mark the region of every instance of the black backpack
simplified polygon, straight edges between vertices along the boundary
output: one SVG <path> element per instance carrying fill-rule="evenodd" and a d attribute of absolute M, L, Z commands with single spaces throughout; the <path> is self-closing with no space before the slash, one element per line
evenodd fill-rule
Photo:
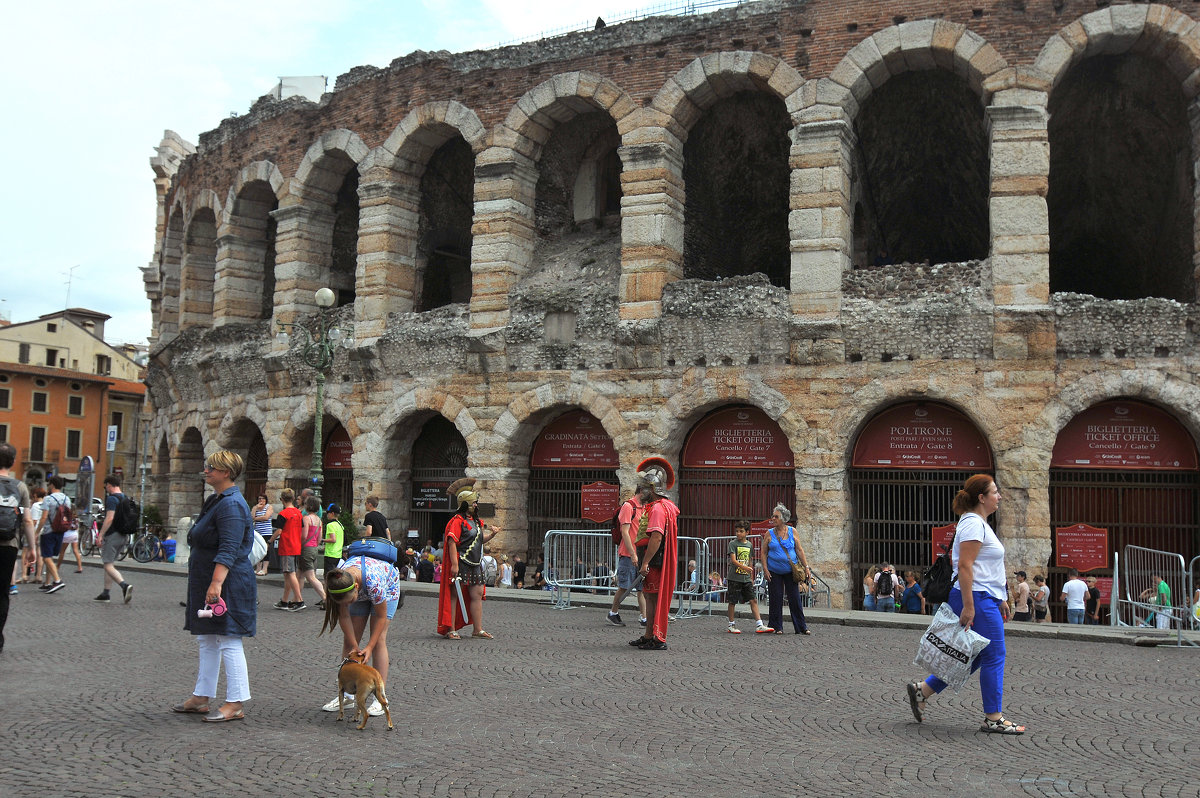
<path fill-rule="evenodd" d="M 876 584 L 876 596 L 881 597 L 885 596 L 892 597 L 894 594 L 894 588 L 895 586 L 892 573 L 889 571 L 882 571 L 879 575 Z"/>
<path fill-rule="evenodd" d="M 2 477 L 0 481 L 0 542 L 6 543 L 17 538 L 21 525 L 22 517 L 20 503 L 19 481 L 10 477 Z"/>
<path fill-rule="evenodd" d="M 137 532 L 140 521 L 140 506 L 136 501 L 122 494 L 114 515 L 113 530 L 121 534 L 131 535 Z"/>
<path fill-rule="evenodd" d="M 950 552 L 953 544 L 953 536 L 949 545 L 942 545 L 943 553 L 938 555 L 935 561 L 923 575 L 920 582 L 922 591 L 926 601 L 935 604 L 947 601 L 953 585 L 956 580 L 953 574 L 953 569 Z"/>

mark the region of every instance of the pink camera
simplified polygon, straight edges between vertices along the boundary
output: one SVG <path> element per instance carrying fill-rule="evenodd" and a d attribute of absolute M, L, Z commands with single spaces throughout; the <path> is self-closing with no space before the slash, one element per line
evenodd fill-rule
<path fill-rule="evenodd" d="M 216 604 L 208 605 L 206 603 L 205 608 L 197 611 L 197 617 L 204 618 L 220 617 L 226 614 L 227 607 L 222 597 Z"/>

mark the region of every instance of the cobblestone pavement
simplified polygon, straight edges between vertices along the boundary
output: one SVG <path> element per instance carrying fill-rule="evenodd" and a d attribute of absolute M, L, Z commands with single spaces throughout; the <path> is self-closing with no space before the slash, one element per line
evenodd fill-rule
<path fill-rule="evenodd" d="M 1031 729 L 1021 738 L 981 734 L 978 682 L 934 700 L 922 726 L 913 722 L 903 693 L 918 635 L 910 628 L 813 623 L 814 636 L 776 635 L 727 634 L 720 615 L 672 623 L 668 651 L 642 652 L 625 645 L 639 627 L 608 627 L 599 608 L 554 611 L 546 603 L 488 601 L 484 619 L 495 640 L 446 641 L 434 635 L 435 601 L 426 593 L 410 593 L 389 634 L 392 665 L 389 687 L 397 729 L 389 733 L 381 716 L 360 732 L 319 709 L 333 692 L 340 637 L 318 637 L 319 612 L 283 613 L 269 608 L 281 593 L 276 584 L 262 585 L 258 637 L 246 642 L 253 694 L 244 722 L 211 725 L 167 710 L 194 686 L 196 645 L 182 629 L 183 578 L 158 571 L 126 573 L 137 589 L 131 605 L 94 603 L 101 575 L 91 567 L 53 596 L 24 587 L 13 600 L 0 667 L 1 796 L 177 796 L 186 794 L 478 796 L 784 795 L 837 796 L 883 791 L 894 796 L 921 790 L 947 796 L 1195 796 L 1200 794 L 1200 651 L 1014 634 L 1009 638 L 1005 712 Z"/>

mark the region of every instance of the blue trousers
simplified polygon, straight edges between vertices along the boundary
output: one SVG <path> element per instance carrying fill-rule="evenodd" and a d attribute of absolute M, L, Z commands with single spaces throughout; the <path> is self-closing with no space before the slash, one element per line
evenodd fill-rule
<path fill-rule="evenodd" d="M 985 592 L 973 591 L 975 614 L 971 629 L 992 641 L 976 658 L 972 666 L 972 672 L 979 671 L 984 712 L 988 714 L 1002 712 L 1003 673 L 1006 653 L 1005 647 L 1003 617 L 1000 610 L 1000 601 Z M 951 590 L 948 602 L 956 614 L 961 614 L 963 605 L 961 591 L 956 587 Z M 946 683 L 931 674 L 925 681 L 937 694 L 946 688 Z"/>

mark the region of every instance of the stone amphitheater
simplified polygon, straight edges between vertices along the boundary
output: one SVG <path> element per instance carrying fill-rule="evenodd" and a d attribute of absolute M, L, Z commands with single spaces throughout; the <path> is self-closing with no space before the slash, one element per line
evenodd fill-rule
<path fill-rule="evenodd" d="M 319 100 L 263 98 L 190 144 L 168 130 L 152 161 L 159 201 L 153 261 L 142 271 L 155 325 L 148 384 L 153 404 L 153 499 L 170 519 L 194 513 L 204 489 L 196 474 L 206 452 L 229 447 L 248 458 L 247 492 L 305 485 L 320 429 L 325 493 L 361 514 L 364 497 L 377 494 L 393 530 L 436 541 L 447 517 L 439 489 L 463 474 L 479 479 L 487 512 L 502 529 L 495 551 L 537 557 L 546 530 L 598 528 L 644 457 L 663 456 L 676 466 L 684 537 L 729 535 L 734 518 L 764 519 L 777 500 L 793 508 L 802 542 L 837 606 L 859 606 L 863 572 L 884 559 L 910 569 L 929 563 L 931 528 L 952 522 L 949 496 L 970 472 L 993 472 L 1004 496 L 996 521 L 1012 567 L 1059 577 L 1080 542 L 1059 532 L 1078 523 L 1103 531 L 1092 573 L 1111 574 L 1109 551 L 1131 544 L 1197 555 L 1197 436 L 1200 426 L 1196 368 L 1197 134 L 1200 129 L 1200 5 L 1188 0 L 1155 4 L 1073 0 L 763 0 L 705 14 L 656 17 L 489 51 L 412 53 L 382 67 L 356 67 Z M 318 420 L 317 373 L 304 359 L 305 333 L 325 322 L 345 334 L 328 371 Z M 334 290 L 333 307 L 317 307 L 319 288 Z"/>

